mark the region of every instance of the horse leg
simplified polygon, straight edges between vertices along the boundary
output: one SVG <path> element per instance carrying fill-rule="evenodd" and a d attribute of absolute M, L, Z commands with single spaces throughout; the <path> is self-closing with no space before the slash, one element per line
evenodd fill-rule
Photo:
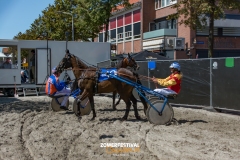
<path fill-rule="evenodd" d="M 77 102 L 78 108 L 77 106 L 78 110 L 78 113 L 77 111 L 78 117 L 80 120 L 81 118 L 81 113 L 80 108 L 81 104 L 80 106 L 81 101 L 85 99 L 87 97 L 88 93 L 84 88 L 84 90 L 78 97 L 78 101 Z"/>
<path fill-rule="evenodd" d="M 139 97 L 141 101 L 144 106 L 144 113 L 146 116 L 146 112 L 148 108 L 147 102 L 145 100 L 140 94 Z M 145 94 L 144 95 L 145 97 Z"/>
<path fill-rule="evenodd" d="M 114 91 L 112 95 L 113 102 L 112 105 L 113 110 L 116 110 L 115 100 L 116 94 L 118 92 Z"/>
<path fill-rule="evenodd" d="M 134 96 L 133 93 L 130 98 L 130 100 L 131 100 L 133 104 L 134 112 L 136 119 L 141 120 L 141 118 L 138 113 L 137 106 L 137 100 Z"/>
<path fill-rule="evenodd" d="M 146 116 L 146 112 L 148 108 L 148 107 L 147 103 L 143 97 L 138 93 L 139 97 L 141 101 L 144 106 L 144 113 Z M 137 73 L 135 73 L 135 74 L 137 78 L 137 83 L 141 85 L 142 85 L 142 84 Z M 140 91 L 143 96 L 147 96 L 146 95 L 144 91 Z"/>
<path fill-rule="evenodd" d="M 91 121 L 95 119 L 96 115 L 96 113 L 94 103 L 94 97 L 92 96 L 90 96 L 88 97 L 91 105 L 91 108 L 93 112 L 93 116 L 91 120 Z"/>
<path fill-rule="evenodd" d="M 124 101 L 126 105 L 125 115 L 121 118 L 121 121 L 127 120 L 129 113 L 131 105 L 130 99 L 128 98 L 123 98 Z"/>
<path fill-rule="evenodd" d="M 82 117 L 81 117 L 80 104 L 81 103 L 80 96 L 82 95 L 79 95 L 77 99 L 77 112 L 76 116 L 77 116 L 80 121 Z"/>
<path fill-rule="evenodd" d="M 119 99 L 115 105 L 115 107 L 120 103 L 121 99 L 121 97 L 119 97 Z"/>

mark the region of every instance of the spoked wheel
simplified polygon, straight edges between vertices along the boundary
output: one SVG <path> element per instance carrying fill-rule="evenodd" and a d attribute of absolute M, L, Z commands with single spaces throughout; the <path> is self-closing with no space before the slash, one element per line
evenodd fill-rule
<path fill-rule="evenodd" d="M 153 107 L 149 106 L 147 110 L 147 117 L 150 123 L 152 123 L 158 125 L 163 125 L 168 123 L 172 121 L 174 114 L 173 110 L 170 104 L 168 103 L 167 102 L 162 113 L 162 115 L 158 115 L 160 114 L 156 111 L 155 111 Z M 155 100 L 157 101 L 153 101 L 152 104 L 159 112 L 162 109 L 163 105 L 164 102 L 161 100 Z"/>
<path fill-rule="evenodd" d="M 52 98 L 51 104 L 50 104 L 52 108 L 52 110 L 56 112 L 61 111 L 65 111 L 65 110 L 60 108 L 61 104 L 62 100 L 63 102 L 64 97 L 59 97 L 61 98 Z M 68 99 L 66 106 L 68 109 L 69 105 L 69 101 Z"/>
<path fill-rule="evenodd" d="M 85 115 L 89 115 L 91 112 L 91 106 L 88 98 L 84 99 L 82 102 L 81 100 L 81 105 L 85 108 L 80 107 L 80 112 L 81 112 L 80 116 L 81 116 Z M 79 116 L 78 114 L 78 110 L 77 99 L 75 99 L 73 105 L 73 110 L 76 116 Z"/>

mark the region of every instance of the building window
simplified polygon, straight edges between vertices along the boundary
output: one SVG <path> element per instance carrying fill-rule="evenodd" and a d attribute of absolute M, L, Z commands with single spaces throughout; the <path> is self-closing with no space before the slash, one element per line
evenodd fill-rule
<path fill-rule="evenodd" d="M 169 20 L 167 22 L 167 28 L 170 29 L 172 28 L 172 22 L 173 21 Z"/>
<path fill-rule="evenodd" d="M 119 33 L 118 36 L 118 41 L 120 41 L 118 42 L 123 41 L 123 33 Z"/>
<path fill-rule="evenodd" d="M 218 28 L 218 36 L 223 36 L 223 28 Z"/>
<path fill-rule="evenodd" d="M 116 18 L 114 18 L 110 20 L 110 29 L 115 29 L 116 27 Z"/>
<path fill-rule="evenodd" d="M 176 19 L 173 19 L 172 22 L 172 29 L 176 29 Z"/>
<path fill-rule="evenodd" d="M 111 42 L 116 42 L 116 29 L 110 31 L 111 37 Z"/>
<path fill-rule="evenodd" d="M 118 41 L 123 41 L 123 27 L 121 27 L 117 29 Z"/>
<path fill-rule="evenodd" d="M 99 42 L 103 42 L 103 33 L 99 33 Z"/>
<path fill-rule="evenodd" d="M 155 0 L 155 9 L 158 9 L 169 6 L 170 5 L 177 3 L 177 0 Z"/>
<path fill-rule="evenodd" d="M 141 18 L 140 9 L 138 10 L 133 11 L 133 23 L 141 21 Z"/>
<path fill-rule="evenodd" d="M 128 40 L 132 39 L 132 31 L 127 31 L 129 32 L 125 32 L 125 39 Z"/>
<path fill-rule="evenodd" d="M 176 29 L 176 21 L 175 19 L 169 20 L 163 19 L 159 19 L 158 21 L 157 19 L 155 23 L 150 22 L 150 27 L 149 31 L 152 31 L 160 29 Z"/>
<path fill-rule="evenodd" d="M 150 25 L 150 31 L 152 31 L 156 30 L 156 24 L 151 22 Z"/>
<path fill-rule="evenodd" d="M 155 9 L 161 8 L 159 7 L 159 3 L 161 3 L 161 0 L 155 0 Z"/>
<path fill-rule="evenodd" d="M 133 31 L 134 38 L 140 38 L 141 34 L 140 30 L 141 32 L 141 23 L 140 22 L 138 23 L 133 24 L 134 31 L 133 29 L 134 33 Z"/>
<path fill-rule="evenodd" d="M 125 26 L 125 40 L 129 40 L 132 39 L 132 25 L 129 25 Z"/>

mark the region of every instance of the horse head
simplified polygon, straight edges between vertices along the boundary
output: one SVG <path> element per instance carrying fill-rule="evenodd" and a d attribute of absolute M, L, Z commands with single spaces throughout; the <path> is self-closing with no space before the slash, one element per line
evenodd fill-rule
<path fill-rule="evenodd" d="M 61 73 L 65 70 L 63 69 L 67 69 L 73 67 L 72 64 L 71 58 L 73 58 L 73 55 L 70 54 L 68 50 L 67 49 L 65 56 L 64 57 L 60 62 L 56 69 L 58 69 L 56 70 Z"/>
<path fill-rule="evenodd" d="M 127 66 L 131 67 L 136 71 L 137 69 L 138 71 L 140 67 L 128 52 L 128 56 L 124 59 L 126 59 Z"/>

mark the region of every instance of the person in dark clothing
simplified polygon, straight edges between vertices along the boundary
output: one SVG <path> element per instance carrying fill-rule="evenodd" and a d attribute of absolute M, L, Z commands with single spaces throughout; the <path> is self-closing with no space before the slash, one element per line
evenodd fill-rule
<path fill-rule="evenodd" d="M 35 50 L 31 50 L 32 56 L 30 60 L 31 64 L 31 70 L 33 77 L 32 82 L 34 82 L 35 78 Z"/>
<path fill-rule="evenodd" d="M 12 67 L 12 63 L 11 65 L 10 59 L 11 58 L 7 57 L 5 62 L 1 65 L 1 68 L 6 69 L 11 69 Z"/>

